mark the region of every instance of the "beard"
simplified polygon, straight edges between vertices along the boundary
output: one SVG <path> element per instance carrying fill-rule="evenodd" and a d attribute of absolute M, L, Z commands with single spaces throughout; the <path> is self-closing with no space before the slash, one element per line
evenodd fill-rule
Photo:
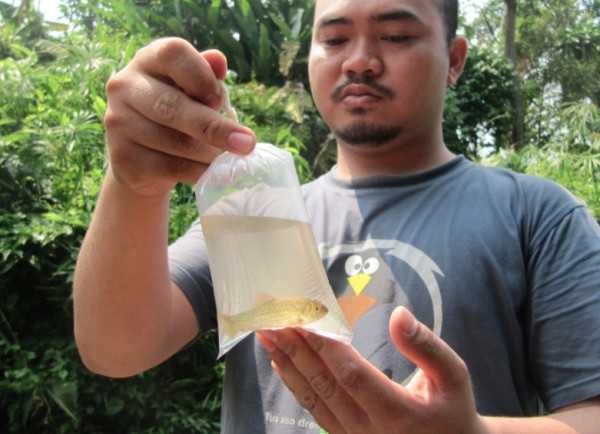
<path fill-rule="evenodd" d="M 390 142 L 398 137 L 402 132 L 402 127 L 390 125 L 380 125 L 364 122 L 357 122 L 343 128 L 333 130 L 336 137 L 349 144 L 353 145 L 377 147 Z"/>

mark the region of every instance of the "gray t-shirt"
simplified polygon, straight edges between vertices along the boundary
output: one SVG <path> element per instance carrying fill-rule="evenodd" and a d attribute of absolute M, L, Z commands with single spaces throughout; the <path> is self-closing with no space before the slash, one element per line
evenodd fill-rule
<path fill-rule="evenodd" d="M 542 407 L 550 411 L 569 404 L 600 395 L 600 229 L 580 202 L 561 187 L 549 181 L 504 170 L 481 167 L 461 157 L 428 172 L 410 176 L 376 176 L 345 182 L 336 178 L 335 169 L 303 187 L 304 197 L 317 243 L 330 281 L 341 306 L 353 326 L 353 344 L 361 354 L 392 379 L 403 384 L 416 368 L 397 353 L 388 336 L 388 319 L 395 306 L 404 305 L 445 340 L 466 362 L 471 373 L 478 411 L 485 415 L 525 416 L 538 414 Z M 227 354 L 222 414 L 222 432 L 227 434 L 266 433 L 319 433 L 319 429 L 310 414 L 301 408 L 270 367 L 268 357 L 252 334 Z M 182 289 L 196 311 L 202 331 L 216 327 L 216 316 L 207 256 L 200 225 L 196 223 L 169 249 L 172 278 Z"/>

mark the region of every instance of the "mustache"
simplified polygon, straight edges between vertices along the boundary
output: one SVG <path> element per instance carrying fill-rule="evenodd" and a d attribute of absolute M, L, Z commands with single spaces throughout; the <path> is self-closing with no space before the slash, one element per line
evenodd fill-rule
<path fill-rule="evenodd" d="M 341 100 L 343 91 L 348 85 L 357 84 L 361 84 L 367 86 L 371 88 L 378 94 L 382 95 L 391 99 L 395 96 L 395 92 L 391 89 L 385 86 L 378 83 L 371 77 L 366 75 L 351 78 L 347 81 L 339 86 L 332 92 L 331 97 L 335 102 L 339 102 Z"/>

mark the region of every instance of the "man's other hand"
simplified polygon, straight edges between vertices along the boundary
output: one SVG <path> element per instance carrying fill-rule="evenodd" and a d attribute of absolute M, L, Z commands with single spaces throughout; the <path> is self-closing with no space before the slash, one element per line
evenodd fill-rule
<path fill-rule="evenodd" d="M 354 433 L 385 434 L 403 433 L 420 434 L 458 433 L 463 434 L 480 434 L 484 432 L 481 418 L 476 411 L 469 373 L 464 362 L 448 345 L 425 326 L 416 320 L 407 309 L 400 307 L 393 312 L 390 321 L 390 335 L 399 352 L 419 367 L 418 371 L 405 387 L 392 381 L 365 359 L 351 346 L 298 329 L 287 329 L 279 331 L 263 331 L 258 334 L 259 340 L 272 357 L 272 365 L 303 407 L 310 411 L 320 425 L 331 434 Z"/>

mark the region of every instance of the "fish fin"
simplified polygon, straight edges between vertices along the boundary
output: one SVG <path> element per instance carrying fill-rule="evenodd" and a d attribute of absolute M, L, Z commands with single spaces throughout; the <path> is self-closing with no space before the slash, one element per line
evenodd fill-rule
<path fill-rule="evenodd" d="M 256 305 L 260 305 L 271 301 L 275 299 L 275 297 L 269 293 L 259 292 L 256 296 Z"/>

